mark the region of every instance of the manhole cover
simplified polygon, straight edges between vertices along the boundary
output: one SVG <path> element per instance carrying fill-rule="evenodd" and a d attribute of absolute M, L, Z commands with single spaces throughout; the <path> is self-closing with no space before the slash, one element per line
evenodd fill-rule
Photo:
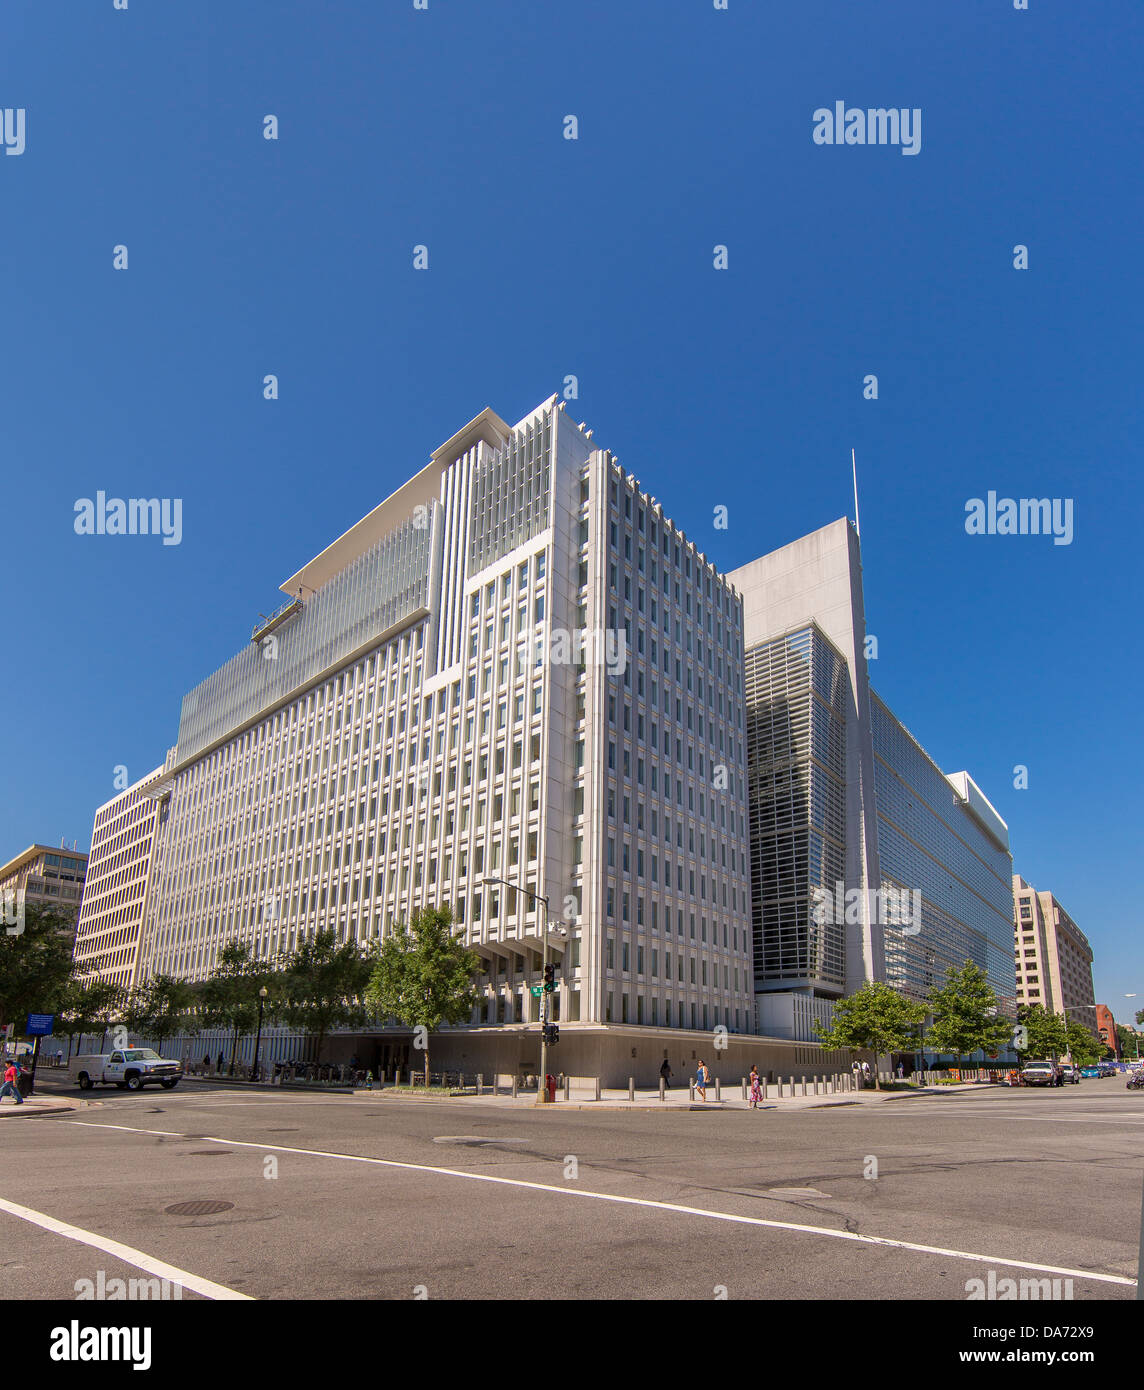
<path fill-rule="evenodd" d="M 207 1200 L 181 1202 L 164 1208 L 165 1214 L 184 1216 L 199 1216 L 219 1213 L 232 1209 L 235 1204 L 227 1201 Z"/>

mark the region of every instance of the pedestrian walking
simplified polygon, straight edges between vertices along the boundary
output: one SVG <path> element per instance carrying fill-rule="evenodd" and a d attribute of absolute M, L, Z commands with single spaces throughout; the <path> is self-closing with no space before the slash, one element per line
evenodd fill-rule
<path fill-rule="evenodd" d="M 897 1075 L 899 1080 L 904 1078 L 905 1071 L 903 1062 L 899 1061 L 897 1068 Z"/>
<path fill-rule="evenodd" d="M 673 1073 L 667 1058 L 665 1058 L 660 1068 L 660 1075 L 666 1089 L 670 1089 L 670 1079 Z"/>
<path fill-rule="evenodd" d="M 217 1062 L 217 1070 L 218 1074 L 222 1073 L 224 1066 L 224 1055 L 222 1051 L 219 1052 Z"/>
<path fill-rule="evenodd" d="M 753 1064 L 750 1073 L 750 1108 L 756 1109 L 762 1100 L 762 1094 L 759 1074 L 756 1065 Z"/>
<path fill-rule="evenodd" d="M 24 1099 L 17 1087 L 18 1072 L 14 1062 L 10 1062 L 5 1070 L 3 1083 L 0 1087 L 0 1104 L 6 1095 L 12 1095 L 17 1104 L 22 1106 Z"/>
<path fill-rule="evenodd" d="M 707 1099 L 706 1093 L 709 1077 L 708 1070 L 704 1062 L 700 1059 L 698 1063 L 696 1081 L 696 1087 L 703 1102 Z"/>
<path fill-rule="evenodd" d="M 862 1061 L 862 1067 L 863 1085 L 868 1088 L 871 1083 L 871 1069 L 868 1061 Z"/>

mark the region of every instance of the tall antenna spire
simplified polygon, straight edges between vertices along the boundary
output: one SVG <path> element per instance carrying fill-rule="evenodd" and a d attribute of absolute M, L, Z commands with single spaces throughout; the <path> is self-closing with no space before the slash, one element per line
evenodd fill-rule
<path fill-rule="evenodd" d="M 854 495 L 855 513 L 855 523 L 857 535 L 860 541 L 860 528 L 858 504 L 858 495 L 856 469 L 856 460 L 854 448 L 852 446 L 852 468 Z"/>

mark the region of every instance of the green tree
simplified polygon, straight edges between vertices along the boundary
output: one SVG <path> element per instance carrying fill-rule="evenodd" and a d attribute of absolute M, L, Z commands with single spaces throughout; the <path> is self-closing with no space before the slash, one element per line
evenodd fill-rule
<path fill-rule="evenodd" d="M 72 955 L 73 934 L 71 921 L 57 910 L 29 903 L 25 907 L 24 930 L 18 934 L 5 924 L 0 926 L 0 1023 L 11 1022 L 23 1034 L 28 1013 L 58 1013 L 66 1001 L 68 983 L 75 976 Z"/>
<path fill-rule="evenodd" d="M 248 946 L 236 940 L 231 940 L 220 949 L 215 965 L 208 977 L 195 986 L 196 1011 L 202 1027 L 228 1030 L 232 1036 L 229 1074 L 233 1076 L 239 1038 L 254 1032 L 258 1015 L 258 991 L 268 980 L 272 973 L 266 965 L 254 959 Z"/>
<path fill-rule="evenodd" d="M 177 1033 L 194 1030 L 194 1016 L 191 1011 L 195 998 L 193 990 L 189 983 L 164 974 L 159 974 L 131 991 L 120 1014 L 121 1022 L 131 1031 L 154 1040 L 162 1052 L 163 1044 Z"/>
<path fill-rule="evenodd" d="M 984 970 L 968 959 L 960 969 L 948 968 L 946 985 L 932 994 L 930 1001 L 933 1019 L 928 1036 L 929 1045 L 939 1052 L 958 1056 L 959 1063 L 965 1056 L 979 1050 L 987 1054 L 995 1054 L 1012 1043 L 1013 1022 L 997 1013 L 998 1001 Z"/>
<path fill-rule="evenodd" d="M 1018 1006 L 1018 1026 L 1025 1029 L 1026 1037 L 1025 1046 L 1016 1049 L 1022 1063 L 1034 1059 L 1046 1059 L 1062 1055 L 1069 1047 L 1069 1037 L 1064 1016 L 1049 1012 L 1040 1004 Z"/>
<path fill-rule="evenodd" d="M 885 982 L 867 981 L 853 994 L 836 1003 L 830 1028 L 825 1028 L 816 1020 L 814 1025 L 824 1048 L 868 1050 L 878 1054 L 907 1050 L 914 1045 L 915 1029 L 925 1020 L 926 1008 L 913 1002 Z M 880 1080 L 876 1078 L 876 1084 L 880 1089 Z"/>
<path fill-rule="evenodd" d="M 449 908 L 425 908 L 415 913 L 408 924 L 398 922 L 375 948 L 372 971 L 366 991 L 366 999 L 382 1016 L 391 1016 L 407 1027 L 426 1029 L 424 1065 L 426 1086 L 430 1075 L 428 1035 L 445 1023 L 454 1024 L 467 1021 L 478 998 L 472 981 L 481 966 L 479 956 L 463 944 L 462 936 L 455 932 Z"/>
<path fill-rule="evenodd" d="M 1136 1060 L 1139 1054 L 1140 1036 L 1135 1030 L 1126 1025 L 1117 1025 L 1117 1031 L 1120 1044 L 1121 1054 L 1125 1061 Z"/>
<path fill-rule="evenodd" d="M 370 963 L 356 942 L 350 941 L 339 947 L 333 930 L 325 930 L 303 940 L 288 958 L 284 975 L 275 981 L 280 993 L 275 1012 L 289 1026 L 314 1032 L 317 1037 L 317 1060 L 321 1060 L 322 1049 L 328 1033 L 335 1027 L 360 1026 L 366 1021 L 367 1012 L 362 998 L 371 974 Z"/>
<path fill-rule="evenodd" d="M 69 1043 L 68 1054 L 70 1061 L 74 1039 L 104 1029 L 109 1019 L 118 1013 L 125 1003 L 125 992 L 122 987 L 98 976 L 85 980 L 73 978 L 66 982 L 61 997 L 56 1029 L 58 1035 L 67 1037 Z"/>
<path fill-rule="evenodd" d="M 1070 1021 L 1067 1030 L 1067 1047 L 1074 1064 L 1081 1067 L 1091 1065 L 1104 1056 L 1107 1050 L 1104 1045 L 1098 1040 L 1080 1022 Z"/>

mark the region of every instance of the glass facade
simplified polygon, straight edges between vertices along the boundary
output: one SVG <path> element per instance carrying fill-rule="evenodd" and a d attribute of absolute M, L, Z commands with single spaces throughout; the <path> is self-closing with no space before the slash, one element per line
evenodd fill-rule
<path fill-rule="evenodd" d="M 438 509 L 435 502 L 426 516 L 411 518 L 375 543 L 312 595 L 305 597 L 301 614 L 256 645 L 252 643 L 184 697 L 177 746 L 179 763 L 193 757 L 348 658 L 370 640 L 429 606 L 432 525 Z"/>
<path fill-rule="evenodd" d="M 746 655 L 747 728 L 755 974 L 756 986 L 772 980 L 840 995 L 845 987 L 845 927 L 841 921 L 816 923 L 812 915 L 815 888 L 833 889 L 845 877 L 846 721 L 850 681 L 845 661 L 817 629 L 810 627 L 753 647 Z"/>
<path fill-rule="evenodd" d="M 883 883 L 921 893 L 921 931 L 908 934 L 893 925 L 884 928 L 888 981 L 918 1000 L 945 982 L 946 970 L 971 960 L 981 967 L 1009 1013 L 1015 1006 L 1015 966 L 1012 946 L 1013 910 L 1011 854 L 980 825 L 937 765 L 885 705 L 871 691 L 871 721 L 875 760 L 875 797 L 878 815 L 878 845 Z"/>

